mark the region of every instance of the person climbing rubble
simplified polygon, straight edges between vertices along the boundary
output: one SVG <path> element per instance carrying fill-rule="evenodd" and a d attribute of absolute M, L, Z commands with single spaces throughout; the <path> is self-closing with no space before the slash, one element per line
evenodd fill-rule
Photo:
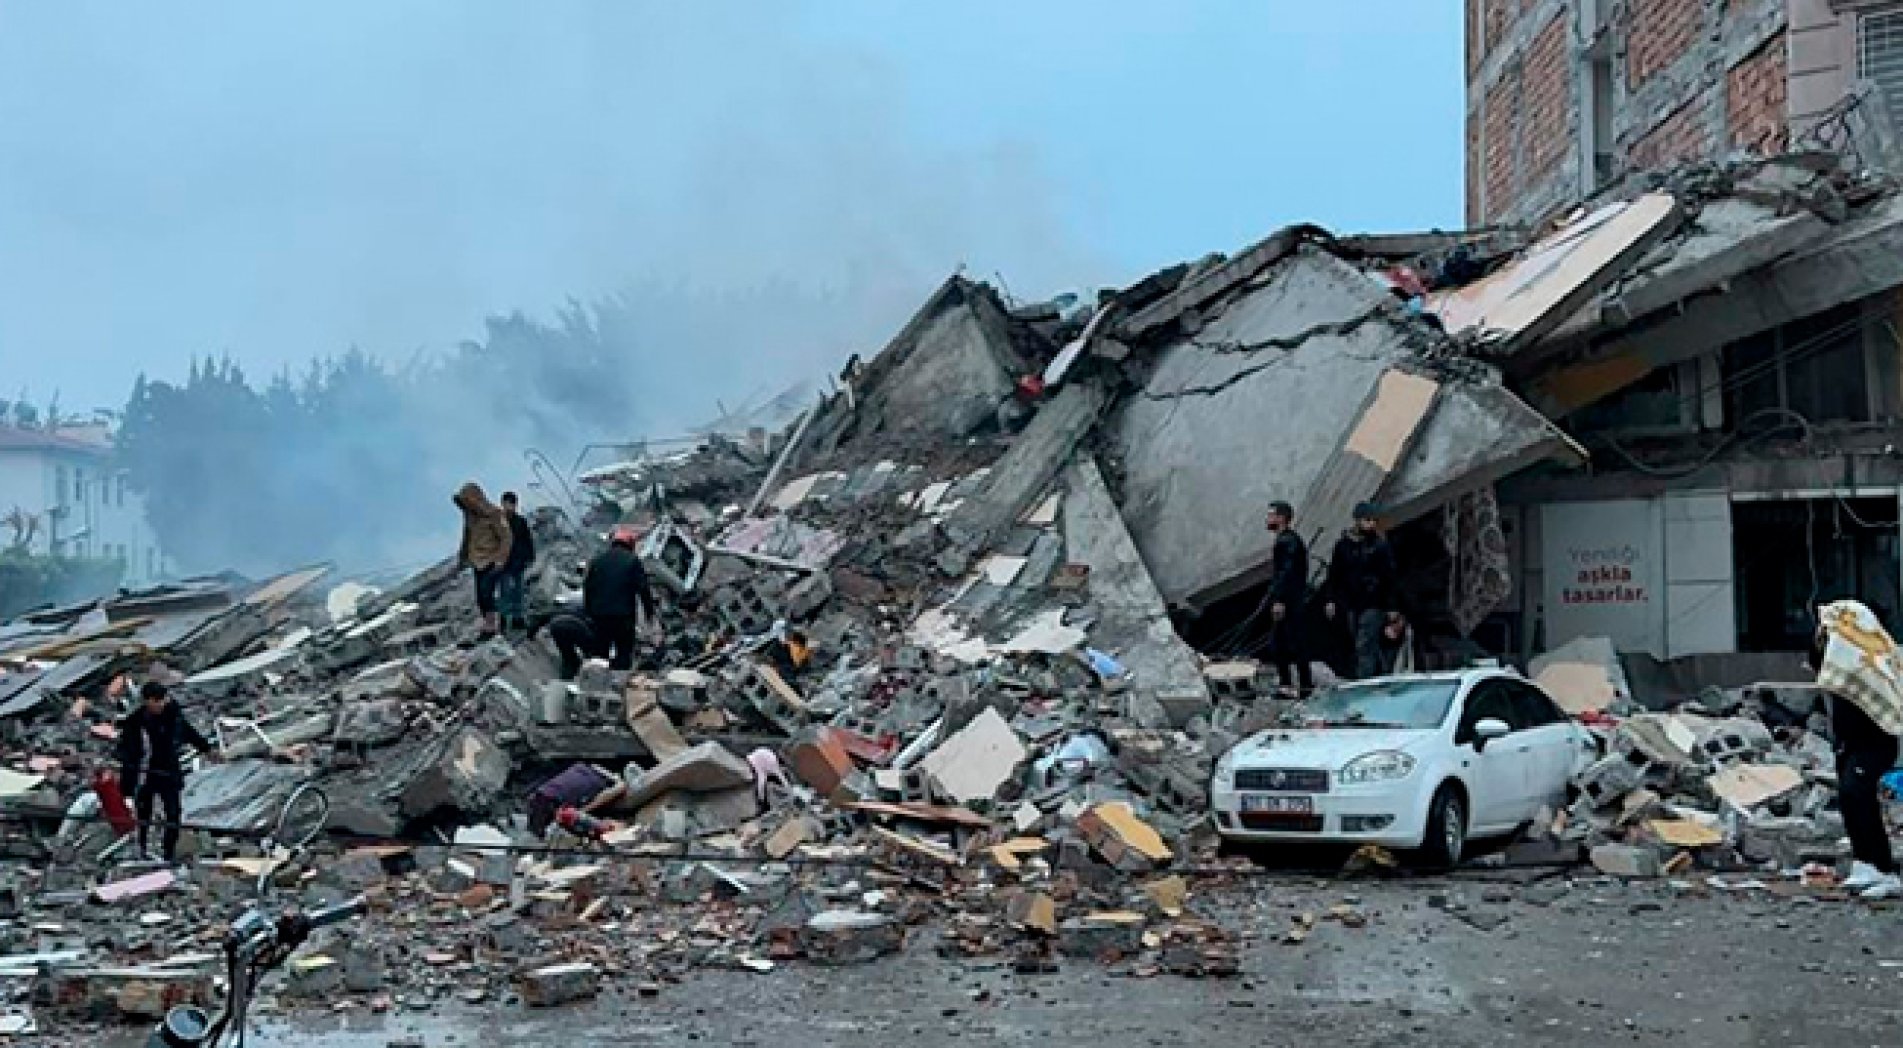
<path fill-rule="evenodd" d="M 1353 524 L 1336 543 L 1328 568 L 1323 612 L 1332 629 L 1345 629 L 1352 635 L 1355 653 L 1352 676 L 1359 680 L 1383 674 L 1383 632 L 1389 621 L 1389 613 L 1397 611 L 1398 564 L 1389 541 L 1380 533 L 1377 508 L 1365 501 L 1355 506 Z"/>
<path fill-rule="evenodd" d="M 1266 520 L 1267 530 L 1274 534 L 1269 592 L 1271 623 L 1269 650 L 1272 662 L 1277 666 L 1282 688 L 1297 688 L 1303 696 L 1314 690 L 1313 674 L 1301 629 L 1303 612 L 1307 605 L 1309 560 L 1306 544 L 1293 528 L 1294 508 L 1287 501 L 1276 501 L 1271 504 Z"/>
<path fill-rule="evenodd" d="M 1822 607 L 1809 658 L 1823 691 L 1838 775 L 1839 807 L 1851 846 L 1853 863 L 1843 886 L 1870 900 L 1903 896 L 1903 885 L 1883 816 L 1880 789 L 1882 778 L 1896 766 L 1899 750 L 1898 734 L 1903 734 L 1903 660 L 1890 636 L 1868 607 L 1854 601 L 1841 601 Z"/>
<path fill-rule="evenodd" d="M 140 690 L 140 706 L 120 722 L 117 754 L 121 767 L 120 778 L 124 791 L 135 798 L 139 853 L 148 857 L 149 831 L 156 802 L 164 811 L 162 857 L 168 864 L 175 861 L 183 814 L 182 798 L 186 774 L 180 762 L 180 750 L 188 745 L 208 759 L 219 759 L 213 746 L 186 718 L 164 684 L 148 680 Z"/>
<path fill-rule="evenodd" d="M 632 668 L 640 618 L 644 616 L 658 642 L 665 637 L 651 586 L 636 549 L 637 537 L 633 530 L 622 526 L 613 532 L 608 547 L 589 561 L 584 579 L 582 614 L 560 615 L 549 623 L 550 634 L 560 654 L 562 680 L 573 680 L 586 656 L 608 658 L 612 670 L 624 671 Z"/>
<path fill-rule="evenodd" d="M 453 501 L 463 514 L 463 531 L 457 561 L 473 570 L 478 610 L 482 618 L 482 633 L 492 637 L 500 629 L 496 594 L 509 559 L 513 536 L 510 524 L 503 510 L 490 501 L 481 486 L 472 481 L 464 484 L 453 497 Z"/>
<path fill-rule="evenodd" d="M 526 629 L 525 576 L 535 562 L 536 553 L 534 537 L 527 520 L 519 511 L 519 500 L 515 492 L 507 491 L 501 497 L 501 507 L 511 530 L 511 539 L 508 555 L 499 578 L 497 598 L 498 611 L 503 629 Z"/>

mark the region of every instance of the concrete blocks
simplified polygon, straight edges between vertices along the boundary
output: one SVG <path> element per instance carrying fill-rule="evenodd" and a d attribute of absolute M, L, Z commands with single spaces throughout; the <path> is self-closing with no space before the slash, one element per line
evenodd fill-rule
<path fill-rule="evenodd" d="M 798 582 L 787 591 L 783 603 L 784 617 L 790 620 L 799 621 L 812 618 L 833 596 L 833 588 L 828 574 L 824 572 L 813 572 Z"/>
<path fill-rule="evenodd" d="M 846 910 L 829 910 L 815 915 L 807 922 L 800 937 L 801 945 L 807 957 L 815 963 L 833 965 L 866 963 L 886 954 L 895 953 L 904 947 L 905 927 L 890 915 Z"/>
<path fill-rule="evenodd" d="M 1648 847 L 1618 844 L 1605 844 L 1594 847 L 1590 853 L 1590 860 L 1596 869 L 1608 875 L 1631 878 L 1650 878 L 1660 875 L 1659 853 Z"/>
<path fill-rule="evenodd" d="M 822 727 L 808 730 L 786 750 L 787 758 L 799 780 L 811 787 L 822 797 L 832 797 L 849 775 L 855 770 L 855 766 L 838 732 L 831 728 Z"/>
<path fill-rule="evenodd" d="M 600 991 L 601 971 L 596 965 L 582 962 L 546 966 L 523 972 L 518 981 L 523 1002 L 532 1007 L 550 1007 L 595 996 Z"/>
<path fill-rule="evenodd" d="M 1581 774 L 1576 782 L 1583 798 L 1596 808 L 1604 808 L 1643 785 L 1646 767 L 1636 763 L 1626 755 L 1612 754 L 1594 763 Z"/>

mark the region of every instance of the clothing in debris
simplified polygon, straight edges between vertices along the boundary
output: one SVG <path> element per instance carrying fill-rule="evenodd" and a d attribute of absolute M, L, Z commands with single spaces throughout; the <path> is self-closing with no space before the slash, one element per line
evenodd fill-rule
<path fill-rule="evenodd" d="M 1355 642 L 1354 676 L 1361 679 L 1380 675 L 1383 660 L 1380 648 L 1380 635 L 1387 613 L 1396 609 L 1398 565 L 1391 546 L 1385 537 L 1353 528 L 1337 541 L 1329 564 L 1325 587 L 1327 599 L 1344 618 Z"/>
<path fill-rule="evenodd" d="M 163 808 L 164 828 L 162 840 L 163 856 L 169 862 L 175 858 L 183 814 L 182 798 L 185 776 L 179 753 L 187 744 L 202 755 L 213 752 L 212 744 L 188 721 L 176 702 L 168 699 L 158 711 L 142 705 L 121 721 L 117 753 L 121 766 L 121 781 L 126 792 L 132 794 L 139 823 L 139 846 L 145 849 L 156 801 Z"/>

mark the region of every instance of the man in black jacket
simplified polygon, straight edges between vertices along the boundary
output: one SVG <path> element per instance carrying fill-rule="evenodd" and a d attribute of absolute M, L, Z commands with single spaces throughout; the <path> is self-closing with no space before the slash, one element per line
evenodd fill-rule
<path fill-rule="evenodd" d="M 1271 627 L 1269 650 L 1271 660 L 1277 666 L 1283 688 L 1298 687 L 1304 695 L 1313 689 L 1312 670 L 1302 636 L 1301 623 L 1306 603 L 1309 560 L 1306 545 L 1293 528 L 1293 507 L 1285 501 L 1275 501 L 1270 507 L 1265 526 L 1275 537 L 1272 553 L 1269 592 Z"/>
<path fill-rule="evenodd" d="M 1376 508 L 1367 502 L 1355 506 L 1353 527 L 1336 543 L 1328 569 L 1324 615 L 1335 629 L 1344 621 L 1354 638 L 1355 656 L 1354 677 L 1365 679 L 1382 674 L 1381 634 L 1390 612 L 1398 610 L 1396 596 L 1398 589 L 1398 565 L 1390 543 L 1380 534 Z"/>
<path fill-rule="evenodd" d="M 561 615 L 549 623 L 551 637 L 560 652 L 562 679 L 573 679 L 584 657 L 609 657 L 611 669 L 622 670 L 632 669 L 639 610 L 658 632 L 661 626 L 648 578 L 635 548 L 637 541 L 633 530 L 619 527 L 613 534 L 609 546 L 588 564 L 583 584 L 583 615 Z"/>
<path fill-rule="evenodd" d="M 145 855 L 155 799 L 164 808 L 163 857 L 167 863 L 174 862 L 183 814 L 182 797 L 185 774 L 180 762 L 180 751 L 187 744 L 201 754 L 216 759 L 211 743 L 187 720 L 162 683 L 150 680 L 141 688 L 141 706 L 121 721 L 118 745 L 122 785 L 135 798 L 140 852 Z"/>
<path fill-rule="evenodd" d="M 498 581 L 497 602 L 501 629 L 526 628 L 525 575 L 535 561 L 535 541 L 528 522 L 519 511 L 519 501 L 515 492 L 509 491 L 501 496 L 501 507 L 510 527 L 512 535 L 508 556 Z"/>

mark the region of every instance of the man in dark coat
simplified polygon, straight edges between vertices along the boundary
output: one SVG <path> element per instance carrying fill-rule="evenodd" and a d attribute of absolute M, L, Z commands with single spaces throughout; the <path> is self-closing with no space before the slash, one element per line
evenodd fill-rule
<path fill-rule="evenodd" d="M 645 569 L 636 550 L 637 539 L 632 529 L 618 528 L 613 534 L 609 547 L 589 562 L 584 579 L 582 615 L 560 615 L 549 623 L 550 634 L 560 653 L 562 679 L 573 679 L 584 657 L 607 657 L 613 670 L 632 669 L 638 622 L 637 612 L 645 616 L 657 632 L 662 628 Z"/>
<path fill-rule="evenodd" d="M 187 744 L 202 755 L 215 758 L 213 747 L 205 737 L 188 721 L 163 684 L 149 680 L 141 689 L 141 706 L 121 721 L 118 748 L 123 789 L 135 798 L 140 852 L 145 855 L 155 799 L 164 808 L 163 857 L 167 863 L 174 862 L 183 814 L 182 801 L 185 773 L 180 762 L 180 751 Z"/>
<path fill-rule="evenodd" d="M 515 492 L 509 491 L 501 496 L 501 507 L 510 527 L 512 537 L 498 583 L 497 606 L 503 629 L 526 628 L 525 589 L 525 575 L 534 563 L 536 551 L 534 537 L 527 520 L 519 511 L 519 501 Z"/>
<path fill-rule="evenodd" d="M 1328 569 L 1324 614 L 1331 623 L 1344 623 L 1353 636 L 1355 651 L 1354 677 L 1361 679 L 1382 675 L 1381 635 L 1390 612 L 1397 611 L 1398 565 L 1389 541 L 1380 534 L 1376 508 L 1365 502 L 1354 508 L 1355 524 L 1337 541 Z"/>
<path fill-rule="evenodd" d="M 1309 561 L 1306 545 L 1293 528 L 1293 507 L 1285 501 L 1272 502 L 1266 521 L 1266 528 L 1276 536 L 1273 545 L 1268 599 L 1271 624 L 1269 643 L 1270 660 L 1277 666 L 1283 688 L 1298 687 L 1304 695 L 1313 689 L 1312 670 L 1303 640 L 1301 624 L 1307 600 Z"/>

